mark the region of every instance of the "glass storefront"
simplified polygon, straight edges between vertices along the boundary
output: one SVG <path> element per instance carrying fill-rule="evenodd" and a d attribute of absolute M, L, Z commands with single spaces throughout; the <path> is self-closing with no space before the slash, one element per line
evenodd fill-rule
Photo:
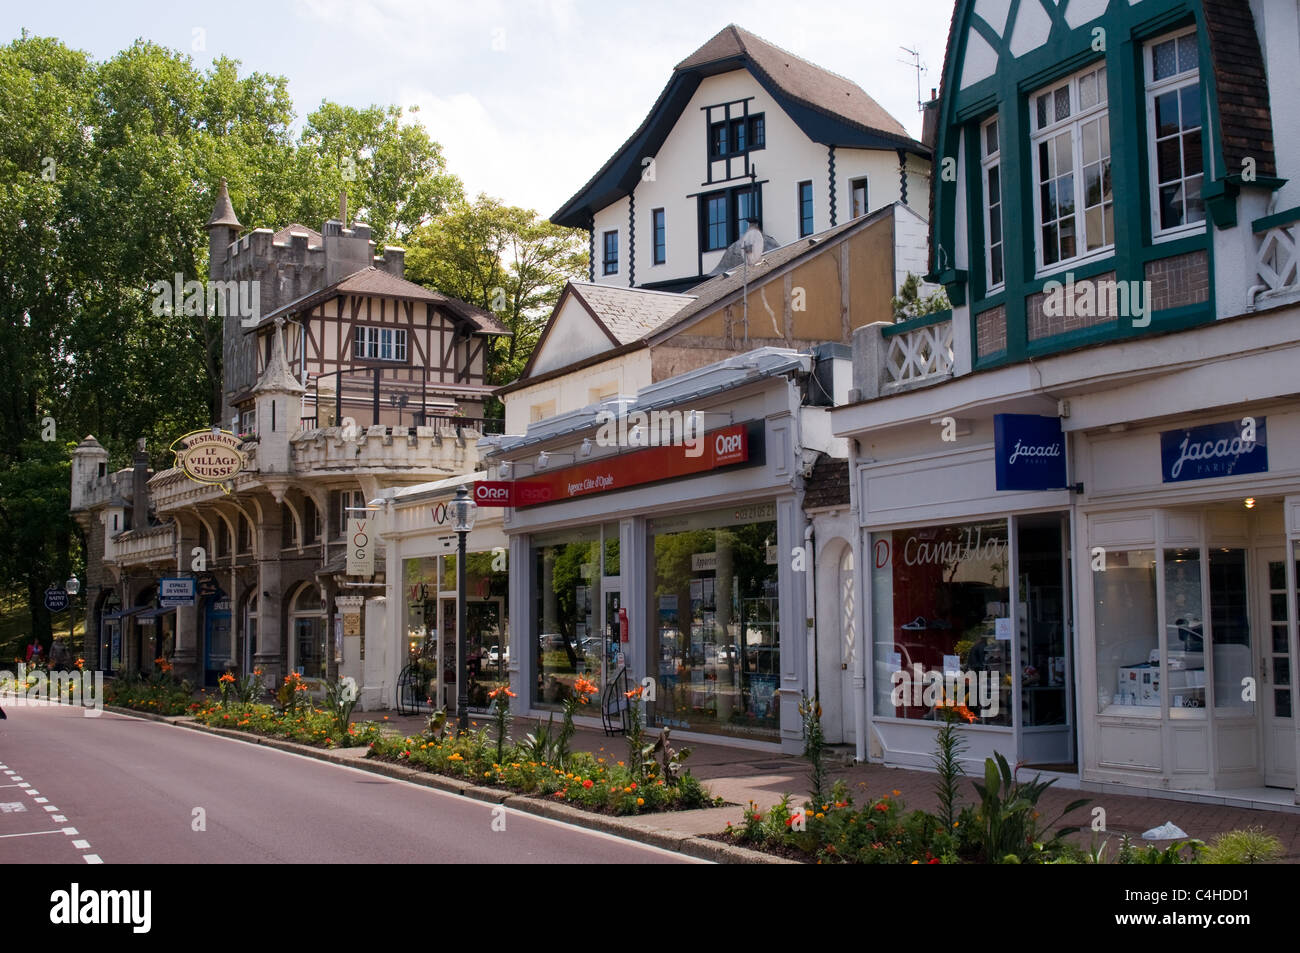
<path fill-rule="evenodd" d="M 406 615 L 407 663 L 412 666 L 418 688 L 412 700 L 418 702 L 440 699 L 434 704 L 455 708 L 457 558 L 456 554 L 403 560 L 403 590 Z M 491 552 L 467 553 L 466 661 L 469 708 L 485 710 L 489 703 L 488 694 L 509 681 L 508 602 L 508 576 L 504 554 Z M 440 606 L 442 618 L 442 639 L 438 639 Z"/>
<path fill-rule="evenodd" d="M 1159 713 L 1163 704 L 1161 683 L 1166 681 L 1168 713 L 1174 719 L 1205 720 L 1207 706 L 1250 715 L 1254 710 L 1253 693 L 1241 689 L 1253 680 L 1253 660 L 1248 608 L 1247 551 L 1240 548 L 1190 548 L 1106 550 L 1104 568 L 1094 572 L 1095 616 L 1099 712 L 1114 714 Z M 1163 579 L 1163 614 L 1159 610 L 1157 579 Z M 1212 679 L 1207 679 L 1207 661 L 1212 663 Z M 1166 638 L 1159 638 L 1162 614 Z M 1211 655 L 1206 654 L 1207 636 Z"/>
<path fill-rule="evenodd" d="M 534 690 L 533 704 L 543 707 L 559 706 L 574 693 L 574 683 L 580 676 L 603 688 L 606 677 L 615 673 L 606 671 L 607 641 L 602 632 L 601 615 L 601 577 L 606 574 L 602 564 L 602 531 L 600 527 L 584 527 L 533 537 L 531 542 L 534 588 L 534 615 L 537 624 L 535 645 L 537 681 Z M 612 558 L 617 561 L 617 530 L 614 526 Z"/>
<path fill-rule="evenodd" d="M 656 700 L 651 709 L 655 723 L 703 731 L 766 738 L 776 737 L 780 723 L 776 697 L 780 674 L 778 577 L 779 563 L 774 505 L 770 503 L 650 521 L 647 530 L 653 538 L 653 623 L 649 636 L 650 671 L 657 679 Z"/>
<path fill-rule="evenodd" d="M 1005 519 L 872 533 L 870 546 L 872 602 L 874 705 L 876 716 L 941 721 L 948 706 L 966 723 L 1009 726 L 1013 723 L 1011 701 L 1013 627 L 1010 607 L 1008 525 Z M 1059 623 L 1060 576 L 1058 564 L 1054 591 L 1036 577 L 1022 574 L 1021 586 L 1028 593 L 1038 587 L 1039 623 L 1033 625 L 1034 613 L 1022 614 L 1021 639 L 1034 653 L 1032 681 L 1050 688 L 1054 670 L 1059 672 L 1064 686 L 1063 662 L 1056 662 L 1059 640 L 1044 617 L 1047 605 L 1054 602 Z M 1056 702 L 1046 699 L 1041 706 L 1045 720 Z"/>

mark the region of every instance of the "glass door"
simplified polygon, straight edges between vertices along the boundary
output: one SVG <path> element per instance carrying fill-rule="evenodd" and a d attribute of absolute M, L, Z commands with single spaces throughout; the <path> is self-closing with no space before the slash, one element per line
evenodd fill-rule
<path fill-rule="evenodd" d="M 1267 628 L 1261 633 L 1259 659 L 1260 670 L 1259 697 L 1263 710 L 1265 784 L 1294 789 L 1296 774 L 1296 749 L 1292 708 L 1293 704 L 1286 554 L 1282 548 L 1262 550 L 1259 554 L 1262 606 L 1261 618 L 1267 621 Z M 1300 562 L 1300 544 L 1295 544 L 1295 557 Z"/>
<path fill-rule="evenodd" d="M 1075 763 L 1071 687 L 1069 559 L 1068 522 L 1061 513 L 1017 517 L 1014 521 L 1018 560 L 1017 621 L 1019 657 L 1020 759 L 1027 763 L 1067 769 Z"/>

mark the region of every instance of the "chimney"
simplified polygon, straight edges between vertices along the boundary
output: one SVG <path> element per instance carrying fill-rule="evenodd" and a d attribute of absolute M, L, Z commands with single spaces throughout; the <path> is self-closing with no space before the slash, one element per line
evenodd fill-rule
<path fill-rule="evenodd" d="M 131 529 L 145 529 L 149 524 L 149 514 L 150 504 L 148 491 L 149 463 L 145 438 L 138 438 L 136 444 L 136 448 L 133 459 L 132 486 L 132 502 Z"/>
<path fill-rule="evenodd" d="M 924 115 L 923 114 L 922 143 L 933 151 L 937 143 L 938 129 L 940 114 L 940 103 L 936 89 L 932 88 L 930 101 L 923 105 Z"/>

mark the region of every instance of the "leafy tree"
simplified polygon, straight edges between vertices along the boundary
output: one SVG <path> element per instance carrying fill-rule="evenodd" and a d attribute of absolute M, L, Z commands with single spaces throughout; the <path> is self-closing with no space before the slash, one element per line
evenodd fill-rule
<path fill-rule="evenodd" d="M 489 382 L 506 383 L 517 378 L 537 342 L 544 323 L 567 281 L 584 275 L 587 264 L 587 238 L 584 232 L 552 225 L 534 211 L 506 205 L 481 193 L 473 203 L 459 202 L 438 219 L 411 235 L 406 261 L 408 278 L 492 312 L 512 332 L 510 337 L 495 339 L 488 357 Z"/>

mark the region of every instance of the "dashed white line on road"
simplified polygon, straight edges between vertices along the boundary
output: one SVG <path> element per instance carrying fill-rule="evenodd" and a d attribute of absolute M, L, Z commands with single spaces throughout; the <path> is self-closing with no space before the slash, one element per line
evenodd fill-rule
<path fill-rule="evenodd" d="M 48 799 L 43 797 L 38 797 L 34 799 L 34 803 L 44 804 L 48 803 Z"/>
<path fill-rule="evenodd" d="M 66 827 L 61 830 L 65 835 L 74 836 L 78 834 L 78 830 L 74 827 Z"/>
<path fill-rule="evenodd" d="M 48 812 L 57 812 L 58 808 L 52 805 L 44 804 L 44 810 Z"/>
<path fill-rule="evenodd" d="M 72 840 L 72 846 L 77 849 L 82 850 L 88 849 L 90 845 L 88 841 L 83 839 Z"/>
<path fill-rule="evenodd" d="M 57 823 L 64 823 L 68 820 L 64 815 L 60 814 L 52 814 L 52 820 Z"/>
<path fill-rule="evenodd" d="M 83 856 L 84 861 L 89 864 L 102 864 L 103 862 L 101 858 L 96 854 L 87 854 Z"/>

